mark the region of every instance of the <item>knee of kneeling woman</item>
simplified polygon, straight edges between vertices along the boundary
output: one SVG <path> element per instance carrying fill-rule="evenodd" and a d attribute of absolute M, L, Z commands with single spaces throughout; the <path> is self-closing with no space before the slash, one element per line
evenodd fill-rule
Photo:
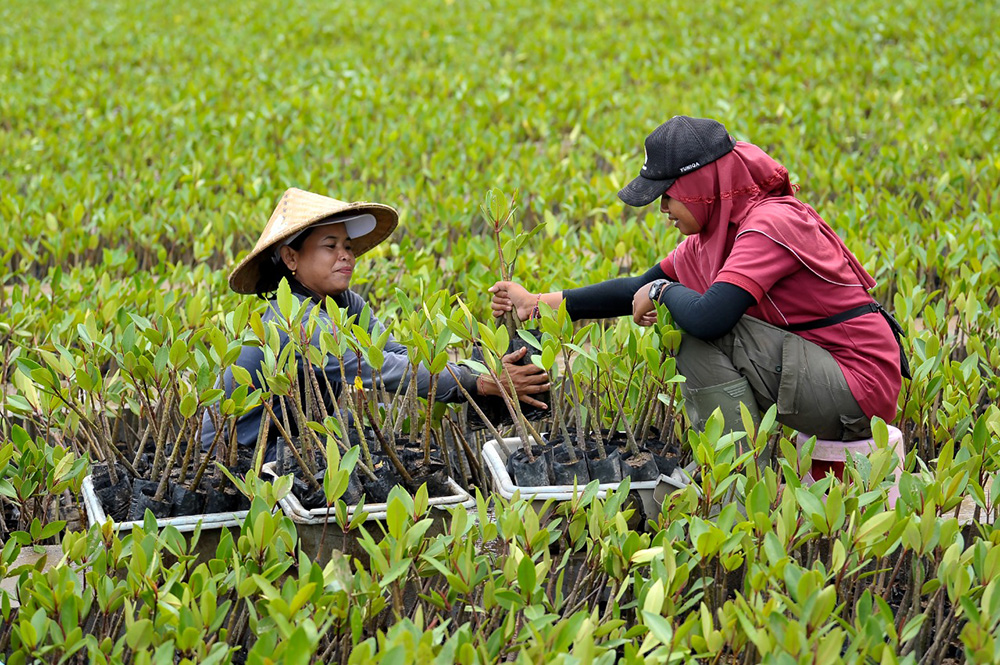
<path fill-rule="evenodd" d="M 687 389 L 698 389 L 721 384 L 736 380 L 742 376 L 735 366 L 730 357 L 716 344 L 702 340 L 688 334 L 684 334 L 676 356 L 677 370 L 686 380 L 683 386 Z"/>

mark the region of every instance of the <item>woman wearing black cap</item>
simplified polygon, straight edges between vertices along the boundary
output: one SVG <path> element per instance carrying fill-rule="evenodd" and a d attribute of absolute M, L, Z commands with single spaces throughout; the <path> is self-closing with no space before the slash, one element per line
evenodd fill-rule
<path fill-rule="evenodd" d="M 687 379 L 682 388 L 692 421 L 698 428 L 717 407 L 733 430 L 738 427 L 741 401 L 754 415 L 776 403 L 778 421 L 817 438 L 850 441 L 869 437 L 871 416 L 894 420 L 904 363 L 894 321 L 867 293 L 876 283 L 838 237 L 811 207 L 796 198 L 786 169 L 756 146 L 733 140 L 720 122 L 677 115 L 656 129 L 645 140 L 646 158 L 639 176 L 618 193 L 623 202 L 639 208 L 660 199 L 660 209 L 686 238 L 660 262 L 641 276 L 616 279 L 577 289 L 533 295 L 513 282 L 498 282 L 492 287 L 494 316 L 515 309 L 520 319 L 529 317 L 538 300 L 556 308 L 564 298 L 571 318 L 602 318 L 632 314 L 635 322 L 648 325 L 655 320 L 654 301 L 666 306 L 684 334 L 677 358 L 678 369 Z"/>

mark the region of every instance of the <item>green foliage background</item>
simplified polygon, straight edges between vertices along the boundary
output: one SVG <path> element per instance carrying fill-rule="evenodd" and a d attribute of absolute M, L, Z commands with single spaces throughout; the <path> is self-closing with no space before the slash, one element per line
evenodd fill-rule
<path fill-rule="evenodd" d="M 382 254 L 395 259 L 417 250 L 423 260 L 406 259 L 407 268 L 452 289 L 479 284 L 489 260 L 475 204 L 489 186 L 520 190 L 525 224 L 553 218 L 553 239 L 538 239 L 524 273 L 569 286 L 616 271 L 601 256 L 646 268 L 678 240 L 654 218 L 638 225 L 614 193 L 639 168 L 644 135 L 674 113 L 716 117 L 738 138 L 759 144 L 788 166 L 810 201 L 875 271 L 885 274 L 940 259 L 919 255 L 920 247 L 938 242 L 995 266 L 999 161 L 993 149 L 1000 121 L 994 105 L 1000 82 L 992 3 L 923 1 L 638 3 L 432 2 L 353 3 L 31 2 L 14 0 L 0 9 L 0 180 L 14 266 L 43 278 L 50 266 L 100 265 L 116 274 L 135 269 L 129 261 L 109 267 L 103 249 L 134 251 L 140 269 L 164 270 L 163 263 L 207 264 L 220 269 L 251 246 L 284 188 L 294 185 L 345 199 L 383 200 L 401 209 L 404 228 Z M 982 242 L 959 248 L 948 239 L 971 227 Z M 367 271 L 375 279 L 393 272 L 399 263 L 373 261 Z M 899 262 L 900 253 L 911 243 L 918 254 Z"/>

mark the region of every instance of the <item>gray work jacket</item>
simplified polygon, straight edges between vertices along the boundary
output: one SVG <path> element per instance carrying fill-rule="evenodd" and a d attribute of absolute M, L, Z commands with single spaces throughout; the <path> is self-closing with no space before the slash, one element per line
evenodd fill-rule
<path fill-rule="evenodd" d="M 406 348 L 390 336 L 383 350 L 384 362 L 380 374 L 385 389 L 392 394 L 402 382 L 409 381 L 409 361 Z M 258 406 L 236 419 L 236 436 L 239 446 L 253 446 L 257 439 L 264 406 Z M 348 350 L 344 356 L 344 377 L 352 384 L 359 374 L 366 390 L 375 387 L 372 368 L 355 352 Z M 248 371 L 253 380 L 255 388 L 261 388 L 258 375 L 265 356 L 259 347 L 244 346 L 235 364 Z M 442 402 L 458 402 L 465 399 L 455 379 L 446 367 L 438 376 L 435 400 Z M 324 394 L 325 401 L 330 406 L 340 393 L 342 380 L 340 361 L 329 355 L 322 370 L 337 394 L 332 397 Z M 326 310 L 307 295 L 293 291 L 295 297 L 320 309 L 318 315 L 321 321 L 311 340 L 311 345 L 319 348 L 321 331 L 333 329 L 333 324 Z M 347 310 L 345 315 L 360 317 L 366 301 L 353 291 L 349 290 L 334 299 L 340 307 Z M 470 395 L 475 393 L 476 375 L 467 367 L 448 363 Z M 430 371 L 420 364 L 417 375 L 418 394 L 423 398 L 428 395 L 431 378 Z M 215 426 L 206 412 L 201 435 L 203 446 L 209 446 L 215 435 Z M 370 317 L 367 332 L 374 339 L 386 329 L 373 313 Z M 265 323 L 280 316 L 276 300 L 272 298 L 262 319 Z M 234 390 L 233 371 L 227 368 L 222 378 L 227 398 Z M 280 332 L 281 347 L 288 343 L 286 332 Z M 321 391 L 327 392 L 326 382 L 317 376 Z M 269 430 L 271 440 L 277 436 L 277 428 L 272 426 Z M 278 405 L 272 402 L 272 406 L 278 414 Z M 297 354 L 301 370 L 302 358 Z"/>

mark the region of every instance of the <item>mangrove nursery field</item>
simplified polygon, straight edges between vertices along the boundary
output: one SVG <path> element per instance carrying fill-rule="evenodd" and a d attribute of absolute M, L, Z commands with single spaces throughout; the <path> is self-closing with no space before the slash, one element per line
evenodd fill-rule
<path fill-rule="evenodd" d="M 1000 494 L 1000 218 L 999 7 L 977 0 L 658 2 L 436 0 L 245 2 L 5 0 L 0 12 L 0 663 L 664 663 L 895 663 L 1000 662 L 1000 533 L 994 525 Z M 877 451 L 849 459 L 844 478 L 803 482 L 814 449 L 768 415 L 694 431 L 686 414 L 674 357 L 681 335 L 664 309 L 651 328 L 620 320 L 572 322 L 562 309 L 516 329 L 491 319 L 487 289 L 505 272 L 537 293 L 646 271 L 682 238 L 655 208 L 626 208 L 615 194 L 641 168 L 645 135 L 676 114 L 715 118 L 789 167 L 802 199 L 817 208 L 879 283 L 871 293 L 900 320 L 913 379 L 904 380 L 895 421 L 873 423 Z M 280 288 L 280 317 L 264 322 L 264 301 L 228 290 L 228 270 L 251 249 L 277 201 L 290 186 L 348 201 L 381 201 L 400 210 L 400 225 L 390 239 L 360 259 L 352 286 L 372 307 L 353 321 L 328 303 L 335 327 L 309 348 L 297 332 L 318 325 Z M 554 378 L 543 414 L 498 401 L 470 406 L 344 382 L 338 403 L 328 410 L 315 383 L 296 370 L 294 350 L 313 363 L 362 358 L 379 370 L 389 335 L 367 333 L 372 311 L 417 362 L 439 371 L 452 358 L 491 372 L 510 343 L 525 344 Z M 286 407 L 267 423 L 281 434 L 275 463 L 222 437 L 203 449 L 199 433 L 206 417 L 224 432 L 239 415 L 275 399 Z M 518 456 L 579 470 L 568 492 L 520 492 L 509 475 Z M 236 390 L 227 397 L 218 382 L 246 345 L 260 347 L 267 358 L 260 377 L 235 371 Z M 566 483 L 563 476 L 539 479 L 542 490 Z M 593 460 L 567 442 L 592 442 Z M 901 457 L 889 443 L 896 428 L 902 433 Z M 777 452 L 762 469 L 755 461 L 771 446 Z M 636 471 L 652 458 L 652 477 Z"/>

